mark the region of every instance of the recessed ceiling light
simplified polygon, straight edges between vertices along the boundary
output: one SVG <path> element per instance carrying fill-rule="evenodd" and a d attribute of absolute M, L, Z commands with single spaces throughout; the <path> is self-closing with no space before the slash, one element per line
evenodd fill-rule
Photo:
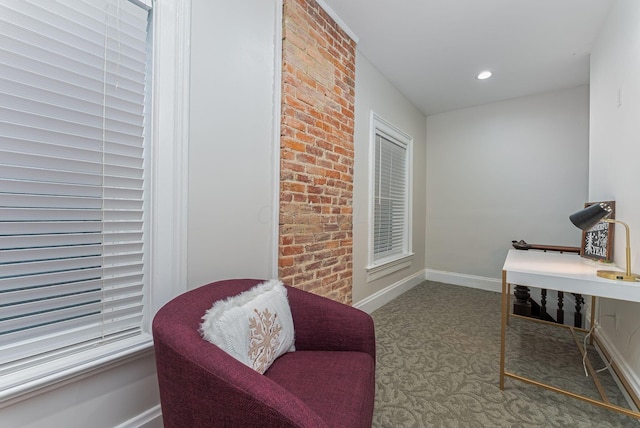
<path fill-rule="evenodd" d="M 488 79 L 488 78 L 492 76 L 492 72 L 487 70 L 488 71 L 484 71 L 480 72 L 477 76 L 477 79 L 482 80 Z"/>

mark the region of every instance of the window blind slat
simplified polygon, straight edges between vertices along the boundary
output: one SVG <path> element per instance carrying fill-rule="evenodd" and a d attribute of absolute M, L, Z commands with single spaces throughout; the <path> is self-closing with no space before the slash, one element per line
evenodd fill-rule
<path fill-rule="evenodd" d="M 6 151 L 2 151 L 0 154 L 2 157 L 1 162 L 6 165 L 10 165 L 14 167 L 23 167 L 40 169 L 42 171 L 31 171 L 41 173 L 45 176 L 41 181 L 48 181 L 45 179 L 47 170 L 56 171 L 72 171 L 75 173 L 79 173 L 95 175 L 102 175 L 102 171 L 103 165 L 98 162 L 93 162 L 55 157 L 46 154 L 40 155 L 29 153 L 23 153 Z"/>
<path fill-rule="evenodd" d="M 107 280 L 97 279 L 61 284 L 57 284 L 34 288 L 26 289 L 17 289 L 3 294 L 4 299 L 3 304 L 7 306 L 11 304 L 16 304 L 22 302 L 44 300 L 64 295 L 70 295 L 78 293 L 85 293 L 94 290 L 100 289 L 103 296 L 107 298 L 121 294 L 128 294 L 140 292 L 143 288 L 142 278 L 142 274 L 132 274 L 130 275 L 120 275 Z"/>
<path fill-rule="evenodd" d="M 16 235 L 23 239 L 33 241 L 26 246 L 32 245 L 36 246 L 40 245 L 40 238 L 46 240 L 52 238 L 46 234 L 66 234 L 81 233 L 85 234 L 98 233 L 102 230 L 104 225 L 99 222 L 83 221 L 47 221 L 31 222 L 14 221 L 10 222 L 0 222 L 0 240 L 13 240 Z"/>
<path fill-rule="evenodd" d="M 66 258 L 61 256 L 53 258 L 53 252 L 58 253 L 58 249 L 54 248 L 49 251 L 48 258 L 30 261 L 23 261 L 15 263 L 2 263 L 2 278 L 37 276 L 44 273 L 78 271 L 82 271 L 103 266 L 110 266 L 123 265 L 140 262 L 143 254 L 139 253 L 111 254 L 106 256 L 92 254 L 87 256 Z M 111 246 L 101 250 L 117 250 L 118 246 Z"/>
<path fill-rule="evenodd" d="M 142 272 L 143 263 L 125 265 L 105 266 L 104 268 L 86 269 L 78 271 L 58 272 L 49 273 L 19 277 L 4 278 L 0 278 L 0 293 L 5 293 L 12 290 L 42 287 L 54 284 L 74 283 L 74 282 L 91 280 L 99 278 L 108 279 L 112 279 L 120 277 L 125 277 Z"/>
<path fill-rule="evenodd" d="M 65 196 L 88 197 L 96 198 L 101 197 L 103 190 L 97 186 L 85 186 L 61 183 L 57 183 L 39 182 L 13 179 L 7 180 L 0 178 L 0 188 L 9 189 L 15 194 L 28 194 L 51 195 Z M 138 193 L 129 193 L 130 197 L 134 197 Z"/>
<path fill-rule="evenodd" d="M 3 255 L 2 264 L 33 261 L 40 261 L 47 260 L 51 255 L 51 248 L 46 247 L 35 248 L 8 250 L 3 251 Z M 87 244 L 85 245 L 63 246 L 56 246 L 56 254 L 58 258 L 65 259 L 100 255 L 102 251 L 102 245 Z"/>
<path fill-rule="evenodd" d="M 12 153 L 18 153 L 24 155 L 44 156 L 87 161 L 88 162 L 102 162 L 102 154 L 101 143 L 96 142 L 94 149 L 85 141 L 84 145 L 80 148 L 67 145 L 66 146 L 35 141 L 28 141 L 11 138 L 0 138 L 0 153 L 9 155 Z M 3 162 L 9 162 L 9 159 L 2 156 Z"/>
<path fill-rule="evenodd" d="M 3 254 L 2 263 L 20 260 L 22 261 L 43 259 L 42 257 L 38 258 L 39 251 L 48 252 L 54 247 L 62 251 L 64 248 L 89 247 L 101 244 L 105 238 L 101 233 L 97 232 L 92 233 L 72 234 L 38 235 L 31 235 L 27 236 L 21 235 L 0 236 L 0 250 L 3 250 Z M 31 252 L 33 258 L 27 255 L 20 256 L 20 253 Z M 86 249 L 81 251 L 87 251 Z"/>
<path fill-rule="evenodd" d="M 88 281 L 78 282 L 71 284 L 50 285 L 45 287 L 41 287 L 36 289 L 24 289 L 14 290 L 9 293 L 5 293 L 5 304 L 10 304 L 14 305 L 21 302 L 38 301 L 46 301 L 57 296 L 72 295 L 80 293 L 86 293 L 95 290 L 101 289 L 102 285 L 102 281 L 98 280 L 90 280 Z"/>
<path fill-rule="evenodd" d="M 102 205 L 102 199 L 85 197 L 65 196 L 58 196 L 31 194 L 4 194 L 0 193 L 0 206 L 19 208 L 62 208 L 85 209 L 101 209 Z"/>
<path fill-rule="evenodd" d="M 83 281 L 100 278 L 102 273 L 101 269 L 86 269 L 81 271 L 63 272 L 57 272 L 19 277 L 0 278 L 0 293 L 6 293 L 12 290 L 42 287 L 54 284 L 58 284 L 71 283 L 79 281 Z"/>
<path fill-rule="evenodd" d="M 100 221 L 102 218 L 102 213 L 97 210 L 77 210 L 71 209 L 67 210 L 59 209 L 25 208 L 0 208 L 0 221 L 13 221 L 18 218 L 21 221 L 49 221 L 62 218 L 68 221 Z"/>

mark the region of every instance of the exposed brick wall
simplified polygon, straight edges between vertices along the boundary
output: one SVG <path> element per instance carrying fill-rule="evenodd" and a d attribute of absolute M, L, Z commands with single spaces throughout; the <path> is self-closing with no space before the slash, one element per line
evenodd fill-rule
<path fill-rule="evenodd" d="M 355 43 L 326 13 L 314 0 L 285 0 L 283 20 L 283 71 L 282 80 L 281 167 L 279 262 L 279 277 L 287 284 L 349 304 L 352 300 L 352 204 L 354 147 Z"/>

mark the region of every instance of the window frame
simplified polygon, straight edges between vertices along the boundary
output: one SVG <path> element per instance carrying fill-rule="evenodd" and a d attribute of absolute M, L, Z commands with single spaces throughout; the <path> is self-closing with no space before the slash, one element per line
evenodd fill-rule
<path fill-rule="evenodd" d="M 145 270 L 144 303 L 141 335 L 45 362 L 8 376 L 0 385 L 0 408 L 10 405 L 57 387 L 152 354 L 151 322 L 158 309 L 173 297 L 187 290 L 186 265 L 187 244 L 186 239 L 188 168 L 189 64 L 191 0 L 176 0 L 172 3 L 147 0 L 119 0 L 129 2 L 150 10 L 151 27 L 149 37 L 151 48 L 151 67 L 147 73 L 151 83 L 146 104 L 149 109 L 145 137 L 151 155 L 147 157 L 149 172 L 145 190 L 150 196 L 145 198 L 147 242 L 144 255 L 146 266 Z"/>
<path fill-rule="evenodd" d="M 370 134 L 369 183 L 368 248 L 367 281 L 370 282 L 383 277 L 404 268 L 411 266 L 414 255 L 412 248 L 412 210 L 413 188 L 412 182 L 413 148 L 413 137 L 372 111 L 370 119 Z M 376 163 L 376 141 L 378 134 L 405 149 L 405 167 L 405 206 L 402 243 L 402 253 L 393 255 L 376 260 L 374 250 L 375 203 Z"/>

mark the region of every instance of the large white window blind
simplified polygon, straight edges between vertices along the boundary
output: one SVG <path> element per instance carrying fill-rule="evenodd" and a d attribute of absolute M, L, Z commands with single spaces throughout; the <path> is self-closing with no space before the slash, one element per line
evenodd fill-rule
<path fill-rule="evenodd" d="M 406 166 L 407 154 L 406 146 L 393 140 L 381 133 L 377 133 L 375 145 L 375 179 L 374 202 L 374 260 L 376 260 L 403 253 L 405 249 L 404 243 L 406 234 L 407 182 Z"/>
<path fill-rule="evenodd" d="M 148 10 L 126 0 L 3 0 L 0 7 L 0 376 L 39 363 L 141 334 L 144 301 L 145 259 L 145 101 L 148 61 Z"/>

